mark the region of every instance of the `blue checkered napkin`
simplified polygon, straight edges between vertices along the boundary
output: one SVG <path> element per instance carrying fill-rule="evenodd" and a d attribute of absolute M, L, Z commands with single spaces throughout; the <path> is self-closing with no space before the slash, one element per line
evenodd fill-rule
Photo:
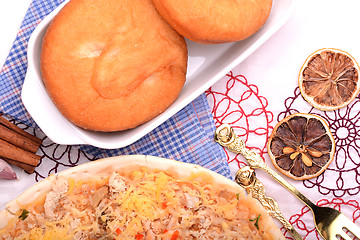
<path fill-rule="evenodd" d="M 157 128 L 136 142 L 129 146 L 119 149 L 108 150 L 86 146 L 81 147 L 81 149 L 96 156 L 104 157 L 108 156 L 125 155 L 131 154 L 154 155 L 161 157 L 179 160 L 185 162 L 198 164 L 214 171 L 222 174 L 227 177 L 230 177 L 229 167 L 226 161 L 226 157 L 223 150 L 213 139 L 213 135 L 215 131 L 215 127 L 208 103 L 204 93 L 179 112 L 165 122 Z"/>
<path fill-rule="evenodd" d="M 171 118 L 151 132 L 130 146 L 120 149 L 107 150 L 98 148 L 91 146 L 80 146 L 81 150 L 100 158 L 119 155 L 132 154 L 137 154 L 150 155 L 174 159 L 190 163 L 195 163 L 217 172 L 227 177 L 230 177 L 230 172 L 223 149 L 213 141 L 213 135 L 215 128 L 209 105 L 204 94 L 203 94 Z M 27 67 L 27 44 L 31 34 L 40 21 L 61 3 L 64 0 L 34 0 L 30 5 L 9 55 L 4 65 L 0 74 L 0 111 L 5 114 L 18 120 L 29 126 L 37 128 L 36 124 L 24 107 L 21 101 L 21 90 L 25 76 Z"/>

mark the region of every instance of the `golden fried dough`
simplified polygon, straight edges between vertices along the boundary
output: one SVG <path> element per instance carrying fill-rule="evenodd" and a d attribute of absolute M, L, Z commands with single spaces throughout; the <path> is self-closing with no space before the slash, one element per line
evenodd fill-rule
<path fill-rule="evenodd" d="M 157 12 L 151 0 L 71 0 L 55 17 L 49 26 L 43 40 L 41 54 L 41 68 L 43 81 L 51 99 L 63 116 L 76 125 L 85 129 L 104 132 L 117 131 L 133 128 L 152 119 L 168 108 L 175 100 L 179 94 L 185 81 L 187 65 L 187 48 L 184 38 L 175 31 Z"/>
<path fill-rule="evenodd" d="M 159 12 L 170 25 L 182 35 L 189 39 L 197 42 L 206 44 L 232 42 L 242 40 L 247 38 L 259 30 L 264 24 L 269 16 L 272 5 L 272 0 L 185 0 L 152 0 Z"/>

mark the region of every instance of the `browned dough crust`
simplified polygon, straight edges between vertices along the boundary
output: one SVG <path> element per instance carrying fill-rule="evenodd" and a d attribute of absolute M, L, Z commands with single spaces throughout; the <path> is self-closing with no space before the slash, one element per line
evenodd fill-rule
<path fill-rule="evenodd" d="M 152 0 L 159 12 L 170 25 L 182 35 L 189 39 L 197 42 L 206 44 L 232 42 L 245 39 L 257 32 L 265 23 L 270 13 L 272 5 L 272 0 L 186 0 Z"/>
<path fill-rule="evenodd" d="M 55 17 L 49 26 L 43 40 L 41 55 L 41 67 L 43 82 L 53 102 L 65 118 L 81 128 L 103 132 L 124 130 L 136 127 L 152 119 L 167 109 L 175 100 L 179 94 L 185 82 L 187 63 L 187 48 L 184 38 L 180 35 L 158 14 L 151 0 L 71 0 Z"/>

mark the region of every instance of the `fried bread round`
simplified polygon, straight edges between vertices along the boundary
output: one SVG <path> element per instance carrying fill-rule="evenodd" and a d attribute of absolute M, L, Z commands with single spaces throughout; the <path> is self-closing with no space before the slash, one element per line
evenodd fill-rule
<path fill-rule="evenodd" d="M 265 23 L 270 13 L 272 5 L 272 0 L 225 0 L 221 1 L 215 0 L 184 0 L 180 1 L 174 0 L 153 0 L 156 7 L 159 12 L 170 25 L 182 35 L 187 38 L 196 42 L 206 44 L 232 42 L 245 39 L 257 32 Z"/>
<path fill-rule="evenodd" d="M 62 115 L 74 124 L 82 128 L 97 131 L 107 132 L 124 130 L 136 127 L 152 119 L 167 109 L 177 98 L 185 82 L 187 65 L 187 48 L 184 38 L 175 31 L 157 12 L 151 0 L 70 0 L 55 17 L 49 26 L 43 39 L 41 54 L 41 63 L 42 79 L 50 97 Z"/>

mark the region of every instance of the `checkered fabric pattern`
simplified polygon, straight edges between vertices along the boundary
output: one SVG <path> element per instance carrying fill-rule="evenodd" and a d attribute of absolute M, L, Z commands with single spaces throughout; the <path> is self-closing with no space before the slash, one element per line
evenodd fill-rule
<path fill-rule="evenodd" d="M 121 149 L 115 149 L 109 150 L 101 149 L 91 146 L 79 146 L 82 150 L 99 158 L 127 154 L 138 154 L 151 155 L 179 160 L 186 162 L 198 164 L 210 169 L 230 178 L 230 172 L 223 149 L 213 141 L 213 135 L 215 128 L 209 105 L 204 94 L 203 94 L 171 118 L 151 132 L 136 142 L 131 145 Z M 27 44 L 32 32 L 42 19 L 64 1 L 58 0 L 34 0 L 30 5 L 8 57 L 0 73 L 0 112 L 16 119 L 31 127 L 37 128 L 36 124 L 24 107 L 21 100 L 21 91 L 27 68 Z"/>

